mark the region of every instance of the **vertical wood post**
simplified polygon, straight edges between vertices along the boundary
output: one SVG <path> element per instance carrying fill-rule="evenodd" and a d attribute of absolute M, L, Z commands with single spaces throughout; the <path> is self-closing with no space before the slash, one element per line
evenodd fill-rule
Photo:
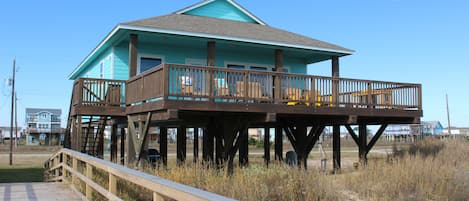
<path fill-rule="evenodd" d="M 115 124 L 112 124 L 111 133 L 111 144 L 110 149 L 111 155 L 110 153 L 111 162 L 117 163 L 117 128 L 117 124 L 113 123 Z"/>
<path fill-rule="evenodd" d="M 72 169 L 76 171 L 78 171 L 78 163 L 77 159 L 74 156 L 70 155 L 70 156 L 72 160 Z M 77 177 L 73 172 L 71 172 L 72 176 L 71 174 L 72 179 L 72 183 L 74 186 L 77 178 Z"/>
<path fill-rule="evenodd" d="M 332 101 L 335 106 L 338 106 L 339 99 L 338 101 L 339 95 L 338 97 L 339 89 L 339 81 L 338 79 L 340 74 L 339 71 L 339 57 L 337 56 L 332 56 L 332 76 L 333 80 L 332 85 Z"/>
<path fill-rule="evenodd" d="M 194 163 L 197 163 L 199 154 L 199 128 L 195 127 L 197 128 L 194 128 L 194 132 L 193 149 L 193 159 Z"/>
<path fill-rule="evenodd" d="M 130 116 L 128 119 L 129 121 L 128 131 L 126 134 L 126 156 L 127 160 L 126 161 L 126 165 L 132 164 L 135 160 L 136 159 L 135 155 L 136 155 L 135 151 L 134 138 L 136 137 L 135 134 L 136 132 L 134 126 L 131 126 L 134 122 L 130 120 Z"/>
<path fill-rule="evenodd" d="M 207 66 L 211 67 L 215 67 L 216 65 L 216 58 L 215 51 L 216 45 L 215 41 L 209 41 L 207 44 Z M 214 93 L 213 83 L 214 83 L 213 71 L 210 70 L 208 71 L 209 75 L 209 97 L 213 97 Z M 215 99 L 211 98 L 209 100 L 210 102 L 214 102 L 212 101 Z"/>
<path fill-rule="evenodd" d="M 165 200 L 164 197 L 159 194 L 155 192 L 153 192 L 153 201 L 164 201 Z"/>
<path fill-rule="evenodd" d="M 125 159 L 125 139 L 126 141 L 125 137 L 126 135 L 125 128 L 121 128 L 120 131 L 120 136 L 121 134 L 120 139 L 121 137 L 120 142 L 120 164 L 123 165 L 124 165 Z"/>
<path fill-rule="evenodd" d="M 277 49 L 275 51 L 275 71 L 280 72 L 280 73 L 283 72 L 284 63 L 283 54 L 283 50 Z M 274 79 L 274 99 L 275 103 L 278 103 L 281 99 L 281 77 L 277 76 Z"/>
<path fill-rule="evenodd" d="M 359 124 L 359 145 L 358 143 L 359 149 L 359 159 L 362 164 L 366 164 L 367 162 L 367 128 L 366 124 Z"/>
<path fill-rule="evenodd" d="M 340 125 L 334 125 L 333 128 L 333 166 L 334 172 L 339 172 L 341 168 L 341 154 L 340 129 Z"/>
<path fill-rule="evenodd" d="M 282 161 L 283 159 L 283 131 L 281 126 L 276 126 L 275 129 L 275 160 Z"/>
<path fill-rule="evenodd" d="M 138 35 L 134 34 L 130 34 L 129 47 L 129 79 L 137 74 L 138 50 Z"/>
<path fill-rule="evenodd" d="M 177 164 L 179 165 L 183 165 L 186 157 L 186 127 L 184 126 L 180 126 L 182 127 L 177 128 Z"/>
<path fill-rule="evenodd" d="M 216 45 L 215 41 L 209 41 L 207 44 L 207 66 L 214 67 L 216 65 L 215 54 L 215 49 Z"/>
<path fill-rule="evenodd" d="M 87 163 L 86 164 L 86 177 L 91 180 L 93 179 L 93 168 L 91 164 Z M 85 192 L 87 200 L 93 200 L 92 194 L 93 190 L 91 186 L 87 184 L 86 183 L 86 187 Z"/>
<path fill-rule="evenodd" d="M 214 139 L 215 125 L 212 119 L 206 129 L 204 129 L 203 138 L 203 160 L 206 162 L 215 162 L 213 161 L 214 157 Z"/>
<path fill-rule="evenodd" d="M 83 136 L 82 127 L 82 116 L 77 116 L 77 129 L 76 134 L 77 132 L 76 139 L 76 149 L 77 147 L 76 151 L 81 151 L 82 145 L 82 134 Z"/>
<path fill-rule="evenodd" d="M 109 192 L 115 195 L 117 195 L 117 177 L 111 173 L 107 173 L 109 174 L 109 179 L 108 183 L 109 181 L 108 188 Z"/>
<path fill-rule="evenodd" d="M 167 166 L 167 127 L 160 127 L 160 137 L 159 141 L 160 145 L 160 154 L 161 160 L 163 164 L 164 168 L 165 167 Z"/>
<path fill-rule="evenodd" d="M 241 167 L 249 165 L 248 164 L 248 155 L 249 151 L 248 142 L 248 127 L 247 127 L 240 131 L 239 139 L 238 137 L 239 143 L 239 163 Z"/>
<path fill-rule="evenodd" d="M 297 153 L 298 163 L 298 167 L 301 167 L 302 163 L 304 168 L 307 169 L 307 162 L 308 154 L 306 148 L 308 146 L 307 137 L 307 127 L 303 123 L 299 123 L 297 124 L 296 125 L 295 136 L 297 140 L 297 142 L 296 140 L 298 150 Z"/>
<path fill-rule="evenodd" d="M 266 166 L 268 166 L 270 161 L 270 129 L 269 127 L 265 127 L 264 130 L 264 159 Z"/>
<path fill-rule="evenodd" d="M 217 167 L 218 168 L 222 167 L 224 160 L 224 151 L 223 142 L 224 138 L 223 133 L 223 129 L 221 125 L 218 125 L 220 126 L 216 128 L 215 139 L 215 160 Z"/>

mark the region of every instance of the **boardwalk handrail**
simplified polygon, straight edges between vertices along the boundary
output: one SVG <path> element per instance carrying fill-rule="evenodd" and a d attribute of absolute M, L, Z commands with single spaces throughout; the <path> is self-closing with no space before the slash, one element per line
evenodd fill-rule
<path fill-rule="evenodd" d="M 75 151 L 68 149 L 61 149 L 50 158 L 45 164 L 46 170 L 49 176 L 48 181 L 68 181 L 72 185 L 76 185 L 78 180 L 85 183 L 86 187 L 85 193 L 88 200 L 92 199 L 93 191 L 98 193 L 107 199 L 112 200 L 124 200 L 117 195 L 117 180 L 121 180 L 128 182 L 146 189 L 153 193 L 153 200 L 164 200 L 168 199 L 175 200 L 207 200 L 228 201 L 235 200 L 217 194 L 174 182 L 152 175 L 132 169 Z M 98 169 L 108 174 L 108 183 L 107 187 L 93 181 L 93 169 Z M 79 164 L 84 164 L 83 173 L 80 171 Z"/>

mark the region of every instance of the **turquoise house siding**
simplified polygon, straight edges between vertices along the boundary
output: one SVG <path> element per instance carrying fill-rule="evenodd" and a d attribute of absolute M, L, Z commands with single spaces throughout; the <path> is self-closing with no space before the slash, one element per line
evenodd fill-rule
<path fill-rule="evenodd" d="M 246 22 L 253 23 L 257 23 L 253 19 L 225 0 L 218 0 L 200 7 L 189 11 L 184 14 L 186 14 L 190 15 L 201 16 L 231 20 Z"/>
<path fill-rule="evenodd" d="M 129 70 L 128 65 L 129 61 L 128 44 L 122 43 L 120 45 L 116 46 L 114 46 L 114 67 L 114 79 L 121 80 L 128 80 L 129 78 Z"/>
<path fill-rule="evenodd" d="M 79 77 L 95 78 L 114 79 L 112 71 L 113 71 L 112 63 L 113 59 L 112 48 L 109 48 L 105 51 L 94 60 L 90 65 L 85 68 L 86 70 L 79 75 Z M 101 74 L 101 64 L 103 67 L 103 73 L 101 77 Z"/>
<path fill-rule="evenodd" d="M 150 43 L 140 43 L 138 49 L 138 53 L 139 57 L 161 58 L 163 63 L 186 64 L 188 60 L 195 60 L 202 61 L 202 65 L 206 65 L 206 47 L 201 45 L 191 44 L 193 45 Z M 100 70 L 100 63 L 104 64 L 104 79 L 110 79 L 125 80 L 129 79 L 129 69 L 128 65 L 129 59 L 128 46 L 128 42 L 123 42 L 111 48 L 90 65 L 89 70 L 84 72 L 80 77 L 99 78 Z M 225 67 L 229 64 L 237 64 L 246 66 L 247 71 L 251 65 L 252 66 L 273 68 L 275 66 L 274 59 L 274 48 L 261 51 L 257 49 L 252 50 L 248 47 L 242 48 L 238 47 L 234 49 L 230 49 L 228 45 L 224 44 L 217 44 L 216 57 L 216 67 Z M 288 69 L 290 73 L 307 74 L 307 64 L 303 58 L 285 56 L 284 61 L 284 66 Z"/>

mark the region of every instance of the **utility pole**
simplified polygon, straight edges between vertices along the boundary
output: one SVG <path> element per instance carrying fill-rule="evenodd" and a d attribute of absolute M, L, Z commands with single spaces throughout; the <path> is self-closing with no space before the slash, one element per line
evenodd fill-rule
<path fill-rule="evenodd" d="M 17 99 L 18 101 L 16 90 L 15 93 L 15 104 L 14 102 L 15 108 L 15 115 L 14 113 L 15 119 L 15 148 L 17 148 L 18 144 L 18 128 L 17 113 Z"/>
<path fill-rule="evenodd" d="M 10 146 L 9 161 L 9 165 L 12 166 L 13 164 L 13 125 L 13 121 L 15 97 L 15 81 L 16 63 L 16 57 L 13 61 L 13 74 L 11 83 L 12 85 L 11 111 L 11 115 L 10 130 Z"/>
<path fill-rule="evenodd" d="M 448 127 L 448 133 L 450 137 L 451 135 L 451 131 L 450 116 L 449 106 L 448 99 L 448 94 L 446 94 L 446 103 L 447 111 Z"/>

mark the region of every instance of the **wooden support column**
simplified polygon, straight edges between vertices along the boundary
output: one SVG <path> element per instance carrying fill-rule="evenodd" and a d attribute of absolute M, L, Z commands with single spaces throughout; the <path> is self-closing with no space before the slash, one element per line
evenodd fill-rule
<path fill-rule="evenodd" d="M 125 137 L 126 135 L 125 128 L 121 128 L 120 131 L 121 138 L 120 141 L 120 164 L 122 165 L 126 164 L 124 163 L 125 161 L 125 143 L 126 139 Z"/>
<path fill-rule="evenodd" d="M 367 128 L 366 124 L 359 124 L 359 137 L 358 135 L 359 141 L 358 139 L 359 145 L 358 143 L 359 151 L 359 157 L 360 161 L 362 164 L 366 164 L 367 162 Z"/>
<path fill-rule="evenodd" d="M 126 156 L 125 165 L 127 166 L 133 163 L 136 159 L 135 147 L 134 142 L 134 135 L 133 137 L 135 131 L 132 131 L 131 126 L 134 122 L 129 120 L 128 131 L 126 134 L 126 144 L 125 149 L 126 147 Z M 134 127 L 133 125 L 132 127 Z"/>
<path fill-rule="evenodd" d="M 276 126 L 275 129 L 275 160 L 282 161 L 283 161 L 283 130 L 281 126 Z"/>
<path fill-rule="evenodd" d="M 221 168 L 224 162 L 224 149 L 223 142 L 224 140 L 223 129 L 220 124 L 219 124 L 217 128 L 216 127 L 215 140 L 215 160 L 217 167 L 217 168 Z"/>
<path fill-rule="evenodd" d="M 134 34 L 130 34 L 129 41 L 129 78 L 136 76 L 137 72 L 138 52 L 138 35 Z"/>
<path fill-rule="evenodd" d="M 83 136 L 82 127 L 82 116 L 77 116 L 77 120 L 76 125 L 77 123 L 76 130 L 76 134 L 77 132 L 76 139 L 76 150 L 79 151 L 81 150 L 82 144 L 82 134 Z"/>
<path fill-rule="evenodd" d="M 199 155 L 199 128 L 194 128 L 193 145 L 193 162 L 196 163 L 197 163 Z"/>
<path fill-rule="evenodd" d="M 351 125 L 345 125 L 345 126 L 359 148 L 359 157 L 360 161 L 362 164 L 366 164 L 367 160 L 367 155 L 372 148 L 383 133 L 386 128 L 388 124 L 384 122 L 372 138 L 368 144 L 367 141 L 367 129 L 366 124 L 359 124 L 359 135 L 357 136 L 353 130 L 350 126 Z"/>
<path fill-rule="evenodd" d="M 332 101 L 335 106 L 339 105 L 338 104 L 339 83 L 338 79 L 340 74 L 339 71 L 339 57 L 337 56 L 333 56 L 332 59 L 332 76 L 333 80 L 332 87 Z"/>
<path fill-rule="evenodd" d="M 334 172 L 339 172 L 341 168 L 341 154 L 340 129 L 340 125 L 334 125 L 333 128 L 333 166 Z"/>
<path fill-rule="evenodd" d="M 336 78 L 340 77 L 339 62 L 339 57 L 337 56 L 332 56 L 332 77 L 338 77 Z"/>
<path fill-rule="evenodd" d="M 215 129 L 216 129 L 215 125 L 213 121 L 210 121 L 210 122 L 207 128 L 205 130 L 204 128 L 203 139 L 203 158 L 204 162 L 206 162 L 210 163 L 214 162 L 214 143 Z"/>
<path fill-rule="evenodd" d="M 69 139 L 70 143 L 70 148 L 73 150 L 77 150 L 76 145 L 76 136 L 77 134 L 76 129 L 77 131 L 76 123 L 76 119 L 75 117 L 71 117 L 70 128 L 71 128 L 69 132 L 70 132 L 70 141 Z"/>
<path fill-rule="evenodd" d="M 215 49 L 216 45 L 215 41 L 209 41 L 207 44 L 207 66 L 212 66 L 212 67 L 216 65 L 215 54 Z"/>
<path fill-rule="evenodd" d="M 112 124 L 111 133 L 111 137 L 110 154 L 110 158 L 111 162 L 117 163 L 117 124 Z"/>
<path fill-rule="evenodd" d="M 269 127 L 265 127 L 264 130 L 264 159 L 266 166 L 268 166 L 270 161 L 270 129 Z"/>
<path fill-rule="evenodd" d="M 238 141 L 239 139 L 239 163 L 241 167 L 244 167 L 248 165 L 248 156 L 249 152 L 248 141 L 248 127 L 246 127 L 241 130 L 240 131 Z"/>
<path fill-rule="evenodd" d="M 279 72 L 283 72 L 284 62 L 283 54 L 283 50 L 279 49 L 276 49 L 275 52 L 275 71 Z M 275 103 L 278 103 L 281 99 L 281 85 L 282 87 L 281 81 L 281 77 L 277 76 L 274 79 L 274 97 Z"/>
<path fill-rule="evenodd" d="M 167 128 L 165 127 L 160 127 L 160 137 L 159 135 L 160 151 L 159 149 L 160 153 L 161 160 L 162 162 L 164 167 L 167 167 Z"/>
<path fill-rule="evenodd" d="M 177 128 L 177 164 L 179 165 L 183 165 L 185 161 L 186 155 L 186 132 L 187 130 L 185 126 L 181 126 Z"/>
<path fill-rule="evenodd" d="M 306 170 L 307 168 L 307 158 L 308 158 L 306 149 L 307 145 L 307 129 L 306 125 L 302 124 L 297 124 L 294 133 L 295 137 L 297 140 L 297 151 L 298 165 L 300 168 L 302 164 Z"/>

